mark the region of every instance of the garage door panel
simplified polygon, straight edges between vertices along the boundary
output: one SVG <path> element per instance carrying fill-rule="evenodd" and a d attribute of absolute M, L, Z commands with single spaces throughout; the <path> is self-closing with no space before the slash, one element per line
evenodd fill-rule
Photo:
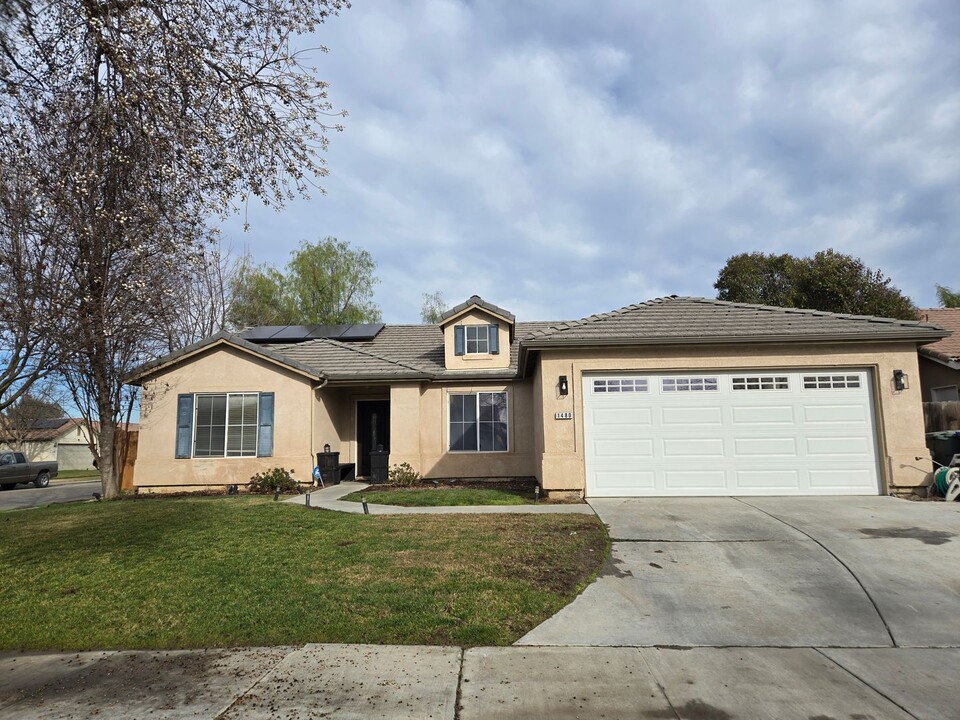
<path fill-rule="evenodd" d="M 693 407 L 665 407 L 661 409 L 660 418 L 661 426 L 665 427 L 678 426 L 687 427 L 693 425 L 714 425 L 719 426 L 723 424 L 723 412 L 721 407 L 711 407 L 695 406 Z"/>
<path fill-rule="evenodd" d="M 735 470 L 735 477 L 737 488 L 750 490 L 757 489 L 796 489 L 800 487 L 800 474 L 798 470 L 778 469 L 766 469 L 762 470 Z"/>
<path fill-rule="evenodd" d="M 742 437 L 733 439 L 734 457 L 752 456 L 796 458 L 797 454 L 797 443 L 795 437 L 757 437 L 747 438 Z"/>
<path fill-rule="evenodd" d="M 700 438 L 695 441 L 690 437 L 683 438 L 665 438 L 662 442 L 662 455 L 666 458 L 721 458 L 725 457 L 723 440 L 718 438 Z"/>
<path fill-rule="evenodd" d="M 869 437 L 861 436 L 820 436 L 818 437 L 806 437 L 806 443 L 807 455 L 813 458 L 841 458 L 846 459 L 851 456 L 865 458 L 871 458 L 872 444 Z"/>
<path fill-rule="evenodd" d="M 867 421 L 868 408 L 862 404 L 842 404 L 815 406 L 805 406 L 804 411 L 804 421 L 812 424 L 833 423 L 855 423 L 862 424 Z"/>
<path fill-rule="evenodd" d="M 810 469 L 809 474 L 810 488 L 865 488 L 870 489 L 875 488 L 875 482 L 870 472 L 862 468 L 851 467 L 845 468 L 836 467 L 821 469 Z"/>
<path fill-rule="evenodd" d="M 648 392 L 592 392 L 589 376 L 584 378 L 584 429 L 588 496 L 666 495 L 739 495 L 877 494 L 879 479 L 870 378 L 868 371 L 824 369 L 803 371 L 710 372 L 710 391 L 694 388 L 697 382 L 706 387 L 707 375 L 676 373 L 622 374 L 635 386 L 647 386 Z M 609 388 L 617 376 L 607 376 L 604 386 Z"/>
<path fill-rule="evenodd" d="M 737 425 L 765 424 L 777 424 L 792 425 L 796 422 L 796 418 L 793 407 L 780 405 L 774 406 L 733 406 L 732 411 L 732 422 Z"/>
<path fill-rule="evenodd" d="M 649 408 L 611 407 L 604 407 L 591 409 L 591 418 L 594 425 L 601 426 L 614 426 L 619 427 L 630 426 L 647 427 L 653 425 L 653 411 Z"/>
<path fill-rule="evenodd" d="M 664 472 L 664 485 L 666 489 L 691 491 L 698 490 L 717 490 L 725 488 L 727 481 L 727 473 L 722 470 L 675 470 Z"/>
<path fill-rule="evenodd" d="M 629 458 L 642 457 L 649 458 L 654 456 L 654 441 L 648 438 L 638 439 L 624 438 L 622 439 L 600 440 L 594 441 L 593 445 L 596 457 L 620 457 Z"/>
<path fill-rule="evenodd" d="M 650 471 L 628 470 L 606 470 L 594 473 L 594 496 L 620 496 L 626 494 L 634 494 L 635 489 L 648 490 L 655 490 L 655 472 Z"/>

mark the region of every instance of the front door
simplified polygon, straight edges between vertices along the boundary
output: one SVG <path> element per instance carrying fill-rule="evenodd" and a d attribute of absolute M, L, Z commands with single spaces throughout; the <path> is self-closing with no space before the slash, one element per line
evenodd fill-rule
<path fill-rule="evenodd" d="M 366 400 L 357 402 L 357 476 L 370 477 L 370 452 L 377 450 L 379 444 L 383 450 L 389 451 L 389 439 L 390 425 L 388 400 Z"/>

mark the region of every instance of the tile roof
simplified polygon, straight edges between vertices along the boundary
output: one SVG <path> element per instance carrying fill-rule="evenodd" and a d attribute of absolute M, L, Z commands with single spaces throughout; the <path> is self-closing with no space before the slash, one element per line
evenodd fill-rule
<path fill-rule="evenodd" d="M 896 339 L 930 341 L 943 337 L 944 331 L 939 327 L 921 322 L 738 303 L 695 297 L 670 296 L 653 300 L 571 322 L 562 323 L 533 334 L 523 345 L 529 347 L 576 344 L 653 344 L 719 342 L 799 342 L 815 340 L 849 340 Z"/>
<path fill-rule="evenodd" d="M 556 322 L 532 322 L 515 324 L 515 336 L 510 348 L 510 364 L 509 368 L 465 371 L 447 370 L 444 365 L 443 331 L 439 325 L 388 325 L 372 340 L 348 342 L 321 339 L 293 344 L 263 345 L 265 349 L 311 367 L 330 380 L 410 378 L 450 379 L 465 376 L 481 378 L 510 378 L 516 376 L 520 341 L 534 332 L 553 326 Z"/>
<path fill-rule="evenodd" d="M 440 324 L 442 325 L 448 319 L 464 311 L 473 306 L 477 306 L 506 319 L 512 322 L 516 320 L 514 315 L 508 311 L 491 303 L 484 301 L 479 295 L 473 295 L 466 301 L 457 305 L 443 313 L 440 317 Z"/>
<path fill-rule="evenodd" d="M 131 376 L 131 381 L 140 383 L 145 375 L 218 342 L 225 342 L 320 379 L 337 382 L 367 382 L 392 380 L 509 379 L 521 374 L 520 363 L 526 367 L 526 350 L 556 346 L 605 346 L 651 344 L 801 342 L 893 341 L 926 342 L 939 341 L 930 347 L 938 348 L 947 332 L 936 325 L 924 322 L 839 314 L 809 310 L 734 303 L 704 298 L 669 296 L 574 321 L 516 323 L 510 348 L 510 364 L 508 368 L 464 371 L 445 369 L 442 325 L 387 325 L 374 338 L 348 341 L 320 338 L 298 342 L 253 344 L 226 331 L 146 365 Z M 475 296 L 450 314 L 483 302 Z M 492 306 L 499 315 L 505 312 Z"/>
<path fill-rule="evenodd" d="M 932 308 L 919 310 L 920 316 L 923 321 L 938 325 L 952 332 L 953 334 L 921 348 L 921 353 L 945 362 L 960 362 L 960 308 Z"/>

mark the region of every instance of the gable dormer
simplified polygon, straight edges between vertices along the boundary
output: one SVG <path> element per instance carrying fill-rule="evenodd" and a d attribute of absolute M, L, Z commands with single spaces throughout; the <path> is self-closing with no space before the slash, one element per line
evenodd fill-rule
<path fill-rule="evenodd" d="M 444 337 L 445 367 L 449 370 L 477 370 L 507 368 L 510 364 L 510 349 L 515 321 L 513 314 L 474 295 L 469 299 L 444 313 L 439 320 Z"/>

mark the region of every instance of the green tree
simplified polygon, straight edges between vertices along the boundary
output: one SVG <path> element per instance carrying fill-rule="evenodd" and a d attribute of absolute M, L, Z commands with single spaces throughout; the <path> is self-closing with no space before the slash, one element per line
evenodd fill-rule
<path fill-rule="evenodd" d="M 231 283 L 231 301 L 228 316 L 229 325 L 236 329 L 260 325 L 316 324 L 343 324 L 381 321 L 381 313 L 373 298 L 373 288 L 379 281 L 376 276 L 376 263 L 366 250 L 352 248 L 347 242 L 329 237 L 314 244 L 305 242 L 293 253 L 285 273 L 267 264 L 254 265 L 248 255 L 243 259 Z"/>
<path fill-rule="evenodd" d="M 421 316 L 422 322 L 428 324 L 438 324 L 447 306 L 443 296 L 442 292 L 438 290 L 432 293 L 424 293 L 422 297 Z"/>
<path fill-rule="evenodd" d="M 916 320 L 916 309 L 910 299 L 902 294 L 881 271 L 869 268 L 858 258 L 828 249 L 806 258 L 783 254 L 746 253 L 731 257 L 720 271 L 715 287 L 721 300 L 802 308 L 833 312 Z"/>
<path fill-rule="evenodd" d="M 366 250 L 352 248 L 348 242 L 328 237 L 315 244 L 303 242 L 298 250 L 293 252 L 291 260 L 287 267 L 287 279 L 299 322 L 305 324 L 331 324 L 377 322 L 381 321 L 381 313 L 374 300 L 374 286 L 379 283 L 376 273 L 376 263 Z"/>
<path fill-rule="evenodd" d="M 941 307 L 948 308 L 960 308 L 960 292 L 953 291 L 946 287 L 938 284 L 936 287 L 937 296 Z"/>

